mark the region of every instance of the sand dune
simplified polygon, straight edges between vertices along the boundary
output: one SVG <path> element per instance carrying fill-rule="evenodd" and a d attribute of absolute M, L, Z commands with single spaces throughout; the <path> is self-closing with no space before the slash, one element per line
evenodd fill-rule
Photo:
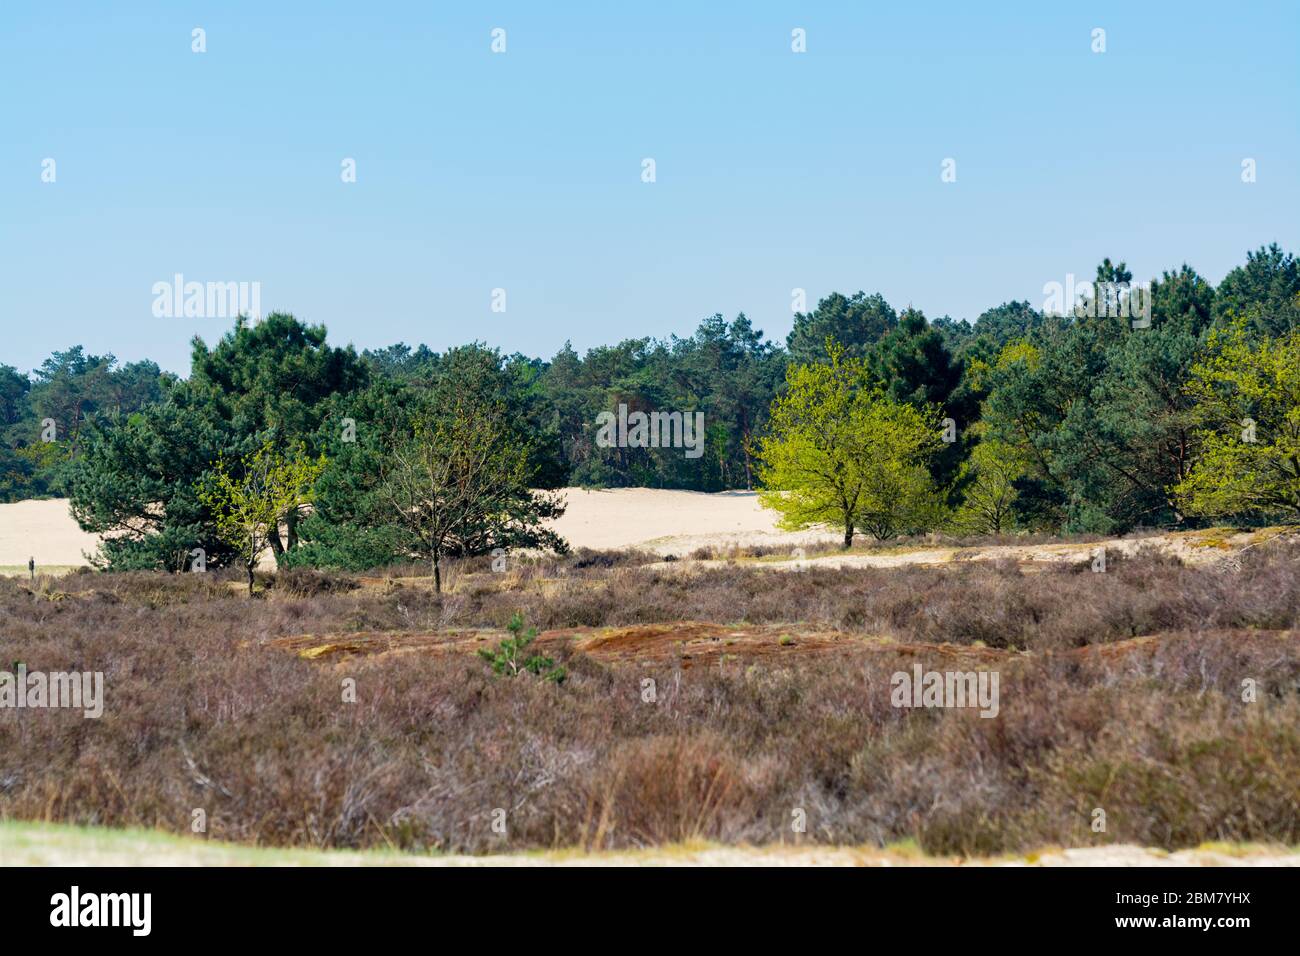
<path fill-rule="evenodd" d="M 775 513 L 761 507 L 756 493 L 741 491 L 714 493 L 638 488 L 598 490 L 566 489 L 567 511 L 553 526 L 574 547 L 604 548 L 643 547 L 661 554 L 685 555 L 697 547 L 778 543 L 788 546 L 818 540 L 836 540 L 836 535 L 813 532 L 788 533 L 777 530 Z"/>
<path fill-rule="evenodd" d="M 839 534 L 826 531 L 784 532 L 776 527 L 776 513 L 761 508 L 756 493 L 739 491 L 713 493 L 637 488 L 600 490 L 564 489 L 568 511 L 551 526 L 575 548 L 609 549 L 637 547 L 665 556 L 688 557 L 698 548 L 763 545 L 792 548 L 818 541 L 839 542 Z M 86 556 L 98 549 L 98 537 L 83 532 L 72 518 L 66 498 L 0 504 L 0 573 L 24 573 L 30 556 L 41 570 L 57 570 L 87 564 Z M 1037 545 L 1002 545 L 974 548 L 923 546 L 874 553 L 830 554 L 767 563 L 772 570 L 799 570 L 805 567 L 893 567 L 916 564 L 945 564 L 957 560 L 1015 560 L 1034 564 L 1087 561 L 1101 541 L 1086 543 L 1056 543 Z M 1224 532 L 1224 540 L 1201 541 L 1196 532 L 1168 533 L 1105 541 L 1107 548 L 1127 555 L 1146 548 L 1158 548 L 1193 564 L 1229 558 L 1238 549 L 1266 542 L 1276 532 L 1265 530 L 1253 533 Z M 268 552 L 263 564 L 275 567 Z"/>
<path fill-rule="evenodd" d="M 16 566 L 26 569 L 29 558 L 34 559 L 38 568 L 66 567 L 88 564 L 83 552 L 93 553 L 98 549 L 99 538 L 81 530 L 70 514 L 69 502 L 65 499 L 23 501 L 9 504 L 0 504 L 0 569 Z"/>
<path fill-rule="evenodd" d="M 608 548 L 643 546 L 658 553 L 684 555 L 703 545 L 778 543 L 789 545 L 835 536 L 809 532 L 793 534 L 777 531 L 774 514 L 761 508 L 753 492 L 706 493 L 638 488 L 603 490 L 565 489 L 568 511 L 553 526 L 573 547 Z M 0 568 L 25 568 L 30 557 L 42 568 L 77 566 L 87 563 L 84 553 L 93 553 L 98 547 L 98 538 L 81 530 L 71 516 L 66 498 L 0 504 Z"/>

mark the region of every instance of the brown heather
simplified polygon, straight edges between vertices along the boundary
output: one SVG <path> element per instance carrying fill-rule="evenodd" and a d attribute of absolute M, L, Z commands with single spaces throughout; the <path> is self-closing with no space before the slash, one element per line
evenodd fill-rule
<path fill-rule="evenodd" d="M 206 809 L 210 837 L 258 844 L 487 852 L 551 846 L 625 847 L 696 838 L 732 842 L 888 843 L 911 839 L 933 853 L 968 854 L 1125 842 L 1179 849 L 1209 840 L 1300 843 L 1300 551 L 1277 548 L 1245 555 L 1240 573 L 1191 568 L 1153 556 L 1111 561 L 1107 573 L 965 563 L 941 569 L 769 571 L 737 564 L 697 572 L 646 567 L 647 555 L 582 553 L 491 575 L 482 559 L 452 569 L 452 591 L 439 598 L 409 578 L 423 569 L 359 577 L 299 572 L 264 581 L 264 595 L 250 602 L 228 575 L 76 575 L 37 582 L 0 579 L 0 669 L 104 671 L 107 702 L 102 720 L 86 720 L 77 712 L 0 710 L 0 817 L 189 832 L 192 809 Z M 468 654 L 405 653 L 329 662 L 304 660 L 268 643 L 289 635 L 503 626 L 516 610 L 541 629 L 683 621 L 785 625 L 862 636 L 831 654 L 729 661 L 685 670 L 662 662 L 607 665 L 562 647 L 565 683 L 495 677 L 483 661 Z M 890 706 L 890 674 L 918 662 L 944 670 L 913 645 L 945 643 L 1000 649 L 1000 715 L 982 720 L 974 710 L 901 710 Z M 492 833 L 493 809 L 508 810 L 508 835 Z M 658 703 L 641 702 L 641 680 L 657 681 Z M 357 704 L 340 702 L 344 677 L 356 680 Z M 1258 702 L 1242 702 L 1244 678 L 1258 681 Z M 1106 810 L 1107 832 L 1091 832 L 1092 810 Z M 790 830 L 795 808 L 806 812 L 807 833 Z"/>

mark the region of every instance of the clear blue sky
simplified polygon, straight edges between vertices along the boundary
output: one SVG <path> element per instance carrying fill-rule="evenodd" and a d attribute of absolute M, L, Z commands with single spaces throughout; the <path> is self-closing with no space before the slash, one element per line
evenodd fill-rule
<path fill-rule="evenodd" d="M 1272 241 L 1300 250 L 1300 5 L 1293 2 L 1181 3 L 967 3 L 520 3 L 4 0 L 0 5 L 0 361 L 27 370 L 72 343 L 186 372 L 191 335 L 215 340 L 229 325 L 220 319 L 155 319 L 151 286 L 182 272 L 188 280 L 261 281 L 263 312 L 278 308 L 329 327 L 332 340 L 371 348 L 402 340 L 442 348 L 474 339 L 548 358 L 569 338 L 579 350 L 631 336 L 689 334 L 704 315 L 744 311 L 771 336 L 783 338 L 791 326 L 790 292 L 881 291 L 893 304 L 966 319 L 1010 297 L 1041 303 L 1043 283 L 1091 273 L 1102 256 L 1125 258 L 1139 280 L 1187 260 L 1215 283 L 1253 247 Z M 508 31 L 505 55 L 489 51 L 492 27 Z M 790 52 L 792 28 L 807 29 L 807 54 Z M 357 159 L 358 183 L 340 182 L 343 157 Z M 1258 182 L 1241 183 L 1242 158 L 1257 160 Z M 507 312 L 489 310 L 492 288 L 507 289 Z M 192 28 L 207 30 L 207 53 L 191 53 Z M 657 183 L 641 183 L 642 158 L 657 160 Z M 40 182 L 43 158 L 57 160 L 57 183 Z M 939 181 L 944 158 L 957 160 L 957 183 Z M 1092 28 L 1106 29 L 1106 53 L 1091 52 Z"/>

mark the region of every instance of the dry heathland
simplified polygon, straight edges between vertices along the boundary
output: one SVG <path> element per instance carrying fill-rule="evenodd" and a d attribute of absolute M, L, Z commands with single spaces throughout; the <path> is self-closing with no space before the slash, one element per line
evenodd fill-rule
<path fill-rule="evenodd" d="M 190 832 L 194 809 L 204 809 L 211 838 L 276 846 L 423 849 L 484 854 L 545 847 L 630 848 L 702 839 L 720 843 L 886 845 L 912 840 L 930 854 L 1017 853 L 1038 847 L 1137 844 L 1174 850 L 1210 842 L 1300 843 L 1300 547 L 1279 538 L 1241 552 L 1232 563 L 1188 562 L 1165 550 L 1115 547 L 1102 574 L 1082 560 L 953 560 L 940 567 L 810 567 L 798 573 L 772 573 L 773 554 L 704 552 L 670 561 L 644 552 L 590 552 L 517 563 L 495 574 L 486 559 L 460 563 L 440 597 L 416 568 L 366 576 L 292 572 L 262 578 L 258 597 L 248 600 L 225 572 L 168 576 L 145 573 L 0 580 L 0 669 L 104 671 L 105 715 L 96 721 L 66 710 L 0 710 L 0 817 Z M 988 720 L 972 709 L 908 709 L 891 706 L 891 675 L 917 663 L 928 669 L 996 670 L 1000 678 L 1000 713 Z M 475 652 L 498 647 L 515 612 L 542 632 L 530 649 L 566 669 L 563 681 L 498 674 Z M 1095 810 L 1105 810 L 1105 832 L 1094 831 Z M 342 699 L 355 680 L 355 704 Z"/>

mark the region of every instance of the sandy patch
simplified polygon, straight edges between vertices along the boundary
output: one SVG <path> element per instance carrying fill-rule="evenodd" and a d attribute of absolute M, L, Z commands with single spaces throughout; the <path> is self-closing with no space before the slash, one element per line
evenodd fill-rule
<path fill-rule="evenodd" d="M 755 492 L 733 491 L 710 494 L 698 492 L 639 488 L 598 490 L 566 489 L 567 513 L 552 525 L 574 548 L 613 549 L 638 546 L 657 553 L 687 556 L 695 548 L 761 545 L 794 546 L 813 542 L 837 540 L 836 535 L 812 531 L 791 533 L 778 530 L 776 513 L 762 508 Z"/>
<path fill-rule="evenodd" d="M 98 548 L 99 538 L 81 530 L 70 514 L 67 499 L 25 500 L 0 506 L 0 572 L 20 570 L 25 573 L 29 558 L 35 559 L 38 571 L 88 564 L 82 552 L 94 553 Z"/>
<path fill-rule="evenodd" d="M 832 552 L 801 557 L 773 558 L 748 562 L 746 566 L 785 571 L 804 571 L 809 569 L 872 568 L 895 568 L 907 566 L 945 566 L 968 561 L 1013 561 L 1028 569 L 1056 563 L 1091 564 L 1103 549 L 1107 558 L 1132 557 L 1144 552 L 1158 552 L 1176 557 L 1190 565 L 1217 567 L 1226 572 L 1240 570 L 1234 560 L 1245 550 L 1266 546 L 1274 540 L 1295 537 L 1289 528 L 1265 528 L 1257 531 L 1227 532 L 1222 538 L 1203 531 L 1163 533 L 1076 543 L 929 548 L 924 547 L 882 548 L 878 551 Z M 729 564 L 726 559 L 705 559 L 684 565 L 678 562 L 656 562 L 646 566 L 659 570 L 695 570 Z M 775 535 L 772 543 L 785 544 Z"/>
<path fill-rule="evenodd" d="M 599 490 L 563 489 L 568 511 L 550 525 L 575 548 L 612 549 L 636 547 L 664 556 L 687 558 L 699 547 L 721 550 L 759 546 L 791 550 L 821 542 L 839 543 L 840 534 L 826 531 L 787 532 L 777 529 L 775 512 L 761 508 L 755 492 L 736 491 L 713 493 L 638 488 Z M 1146 548 L 1158 549 L 1194 564 L 1230 560 L 1240 549 L 1263 545 L 1282 529 L 1263 529 L 1257 532 L 1175 532 L 1087 543 L 991 546 L 972 548 L 926 546 L 812 555 L 806 559 L 766 560 L 760 565 L 777 570 L 852 567 L 888 568 L 912 565 L 941 565 L 968 560 L 1014 560 L 1024 565 L 1090 561 L 1096 549 L 1104 545 L 1109 556 L 1131 554 Z M 66 498 L 0 504 L 0 574 L 25 573 L 28 557 L 35 558 L 38 568 L 53 571 L 88 564 L 83 554 L 97 550 L 99 537 L 83 532 L 72 518 Z M 690 562 L 690 568 L 709 567 L 711 561 Z M 268 551 L 264 566 L 275 567 Z"/>
<path fill-rule="evenodd" d="M 572 850 L 478 856 L 258 848 L 178 836 L 157 831 L 84 828 L 50 824 L 0 822 L 0 861 L 9 866 L 501 866 L 513 867 L 562 866 L 887 866 L 1131 866 L 1150 867 L 1225 866 L 1300 866 L 1300 855 L 1290 848 L 1258 846 L 1228 847 L 1209 846 L 1174 852 L 1128 845 L 1045 850 L 1039 853 L 993 858 L 930 857 L 908 848 L 789 845 L 731 847 L 700 843 L 626 851 L 585 852 Z"/>
<path fill-rule="evenodd" d="M 640 546 L 657 553 L 684 556 L 696 548 L 773 544 L 791 547 L 819 540 L 835 540 L 835 536 L 813 532 L 778 532 L 775 513 L 762 509 L 754 492 L 705 493 L 641 488 L 604 490 L 564 489 L 568 510 L 551 526 L 575 548 L 612 549 Z M 29 557 L 34 557 L 39 568 L 80 566 L 88 563 L 82 553 L 96 551 L 99 538 L 81 530 L 71 516 L 66 498 L 0 504 L 0 573 L 25 570 Z"/>

